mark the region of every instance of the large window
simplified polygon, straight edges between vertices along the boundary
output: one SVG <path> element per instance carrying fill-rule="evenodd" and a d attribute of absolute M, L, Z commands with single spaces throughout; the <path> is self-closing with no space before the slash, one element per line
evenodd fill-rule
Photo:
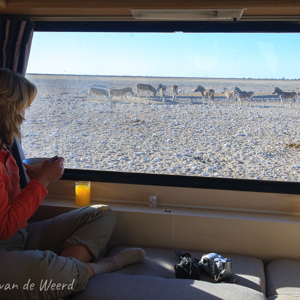
<path fill-rule="evenodd" d="M 38 86 L 38 95 L 26 114 L 26 120 L 22 127 L 24 153 L 28 157 L 50 157 L 56 155 L 64 156 L 66 168 L 155 174 L 160 174 L 296 182 L 300 182 L 300 128 L 299 124 L 300 104 L 300 71 L 298 63 L 300 50 L 300 33 L 149 33 L 49 32 L 35 32 L 26 76 Z"/>

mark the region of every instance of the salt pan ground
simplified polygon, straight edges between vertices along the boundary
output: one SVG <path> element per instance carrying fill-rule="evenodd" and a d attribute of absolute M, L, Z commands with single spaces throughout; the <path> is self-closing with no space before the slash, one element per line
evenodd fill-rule
<path fill-rule="evenodd" d="M 65 168 L 75 168 L 117 171 L 234 178 L 291 181 L 300 181 L 300 128 L 299 123 L 300 99 L 292 106 L 290 102 L 281 104 L 277 95 L 273 95 L 274 87 L 279 86 L 282 90 L 300 92 L 300 83 L 296 80 L 266 80 L 179 78 L 75 76 L 30 75 L 26 76 L 38 85 L 38 96 L 26 114 L 26 120 L 22 127 L 22 143 L 26 157 L 48 157 L 56 155 L 65 156 Z M 167 86 L 167 95 L 165 103 L 157 97 L 130 95 L 126 99 L 114 98 L 111 104 L 105 98 L 88 96 L 88 87 L 95 86 L 109 88 L 131 87 L 135 93 L 138 82 L 151 84 L 156 88 L 160 82 Z M 252 103 L 248 106 L 232 102 L 227 105 L 222 90 L 225 86 L 231 91 L 236 85 L 241 89 L 254 92 Z M 213 106 L 206 104 L 199 93 L 193 92 L 199 84 L 217 91 Z M 179 97 L 173 101 L 171 97 L 171 87 L 174 83 L 179 86 Z"/>

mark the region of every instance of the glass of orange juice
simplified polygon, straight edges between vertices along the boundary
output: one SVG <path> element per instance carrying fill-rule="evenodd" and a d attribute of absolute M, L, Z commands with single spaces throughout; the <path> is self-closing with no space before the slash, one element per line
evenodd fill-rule
<path fill-rule="evenodd" d="M 77 181 L 79 182 L 75 182 L 75 193 L 76 205 L 82 207 L 90 205 L 90 198 L 91 186 L 91 182 L 89 181 Z"/>

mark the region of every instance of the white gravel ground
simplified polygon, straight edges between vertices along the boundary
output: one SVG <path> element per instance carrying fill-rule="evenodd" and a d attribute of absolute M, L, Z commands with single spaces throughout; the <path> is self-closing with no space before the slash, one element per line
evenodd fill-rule
<path fill-rule="evenodd" d="M 121 101 L 115 98 L 111 106 L 103 99 L 94 99 L 86 96 L 88 87 L 95 84 L 109 87 L 122 85 L 113 78 L 104 78 L 101 82 L 84 77 L 79 80 L 75 77 L 27 76 L 38 85 L 39 91 L 37 98 L 27 112 L 25 121 L 22 127 L 24 153 L 28 157 L 50 157 L 57 154 L 65 157 L 65 167 L 70 168 L 93 169 L 114 171 L 188 175 L 233 178 L 294 181 L 300 181 L 300 150 L 296 147 L 300 140 L 300 128 L 299 124 L 300 104 L 296 103 L 292 107 L 289 102 L 281 105 L 277 97 L 271 94 L 278 82 L 261 81 L 261 85 L 248 80 L 237 82 L 258 92 L 250 106 L 240 106 L 233 102 L 227 106 L 220 92 L 222 87 L 226 86 L 230 89 L 234 87 L 234 82 L 224 80 L 215 87 L 217 81 L 211 84 L 218 94 L 214 105 L 204 104 L 199 94 L 191 92 L 198 85 L 190 80 L 179 86 L 180 93 L 177 101 L 172 101 L 169 94 L 166 103 L 161 103 L 158 98 L 149 98 L 133 96 Z M 290 88 L 300 86 L 298 82 L 283 81 Z M 129 79 L 123 78 L 122 86 L 136 86 L 129 83 Z"/>

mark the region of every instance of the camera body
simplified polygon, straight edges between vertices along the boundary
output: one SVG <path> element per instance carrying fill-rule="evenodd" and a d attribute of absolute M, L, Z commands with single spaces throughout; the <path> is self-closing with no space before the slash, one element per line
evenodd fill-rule
<path fill-rule="evenodd" d="M 231 260 L 228 258 L 223 258 L 222 256 L 215 253 L 208 253 L 210 254 L 203 255 L 199 263 L 200 268 L 211 277 L 215 279 L 215 281 L 228 281 L 231 279 L 232 275 L 232 267 Z"/>
<path fill-rule="evenodd" d="M 184 253 L 186 254 L 180 254 L 180 263 L 179 263 L 174 266 L 175 270 L 175 274 L 177 278 L 194 279 L 199 279 L 201 271 L 200 268 L 199 264 L 199 260 L 196 259 L 192 257 L 189 253 Z"/>

